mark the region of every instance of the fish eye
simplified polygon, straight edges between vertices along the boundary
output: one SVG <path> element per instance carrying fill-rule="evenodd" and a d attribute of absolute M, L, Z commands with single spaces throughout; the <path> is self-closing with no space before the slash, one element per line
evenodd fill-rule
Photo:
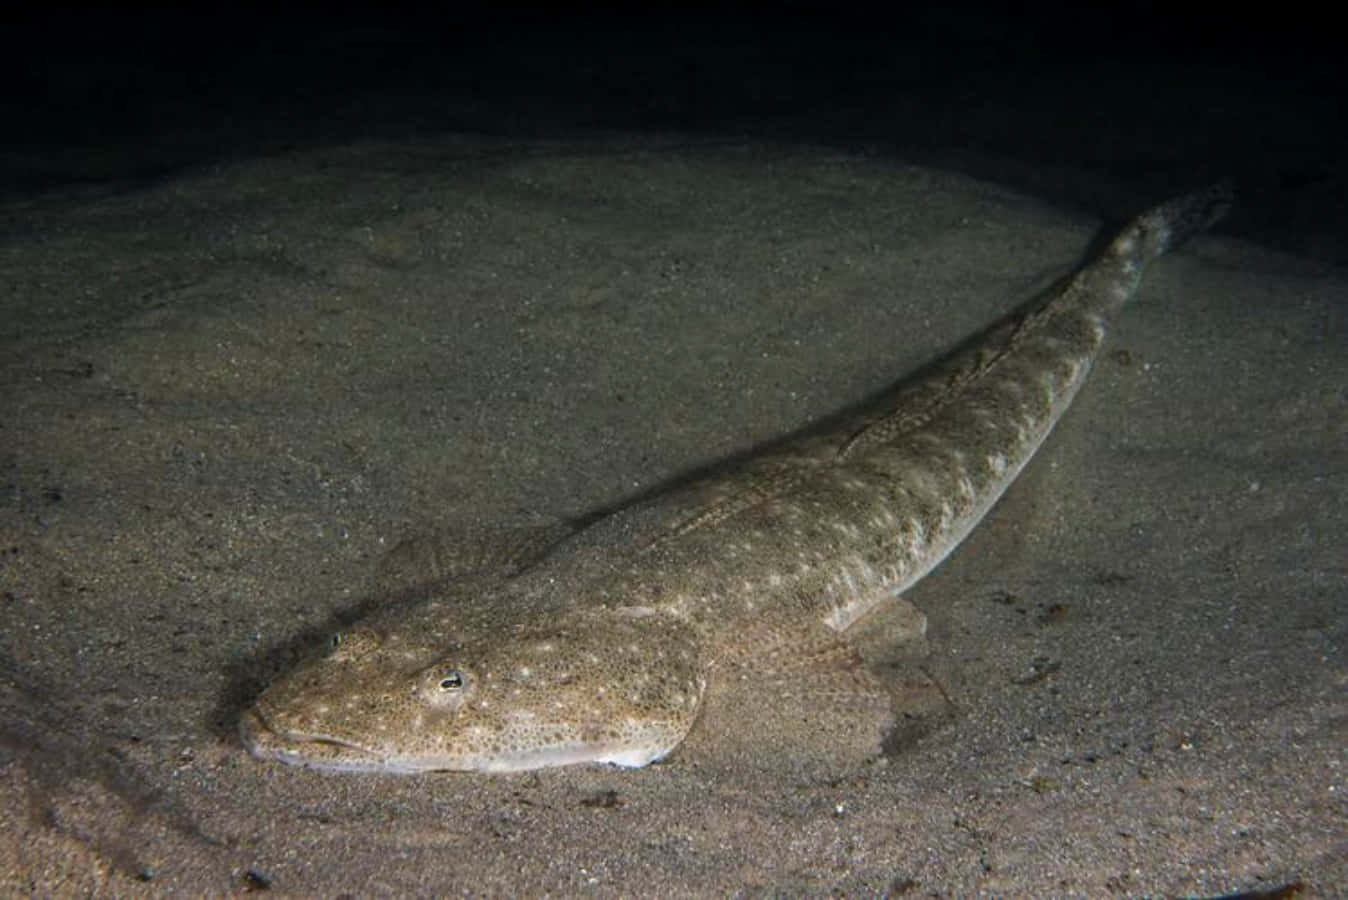
<path fill-rule="evenodd" d="M 382 644 L 382 636 L 377 632 L 369 628 L 358 627 L 348 631 L 336 631 L 329 634 L 326 639 L 326 643 L 329 653 L 335 658 L 345 658 L 365 654 Z"/>
<path fill-rule="evenodd" d="M 419 673 L 412 685 L 412 693 L 433 708 L 447 712 L 457 711 L 468 700 L 472 693 L 472 679 L 469 673 L 451 664 L 440 664 L 428 668 Z"/>

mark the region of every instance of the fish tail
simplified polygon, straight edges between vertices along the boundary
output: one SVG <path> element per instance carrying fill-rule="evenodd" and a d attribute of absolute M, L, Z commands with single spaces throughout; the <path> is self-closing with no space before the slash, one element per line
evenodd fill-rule
<path fill-rule="evenodd" d="M 1234 190 L 1231 181 L 1227 179 L 1194 193 L 1172 199 L 1137 217 L 1112 242 L 1109 249 L 1110 254 L 1143 266 L 1160 256 L 1173 250 L 1223 217 L 1229 210 L 1234 200 Z"/>

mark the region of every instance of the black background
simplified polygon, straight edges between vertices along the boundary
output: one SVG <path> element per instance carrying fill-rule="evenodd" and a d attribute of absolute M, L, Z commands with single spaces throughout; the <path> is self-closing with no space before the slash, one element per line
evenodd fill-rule
<path fill-rule="evenodd" d="M 963 171 L 1092 214 L 1118 219 L 1154 201 L 1222 176 L 1235 177 L 1242 200 L 1223 231 L 1341 265 L 1348 261 L 1342 66 L 1336 28 L 1289 7 L 1261 6 L 1249 13 L 1141 5 L 1091 7 L 889 6 L 779 2 L 699 8 L 573 6 L 551 10 L 487 5 L 375 12 L 336 8 L 271 14 L 210 6 L 172 12 L 83 12 L 48 10 L 0 28 L 0 198 L 87 185 L 129 185 L 226 160 L 348 140 L 466 133 L 534 139 L 602 136 L 610 132 L 800 142 Z"/>

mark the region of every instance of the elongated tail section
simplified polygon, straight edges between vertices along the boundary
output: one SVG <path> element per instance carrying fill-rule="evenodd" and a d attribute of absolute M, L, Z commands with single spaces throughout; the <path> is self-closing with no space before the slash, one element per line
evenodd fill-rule
<path fill-rule="evenodd" d="M 1110 244 L 1107 253 L 1142 267 L 1161 255 L 1173 250 L 1223 217 L 1229 210 L 1235 198 L 1230 180 L 1224 180 L 1203 190 L 1167 201 L 1132 220 Z"/>
<path fill-rule="evenodd" d="M 1158 257 L 1173 250 L 1223 217 L 1233 204 L 1234 193 L 1231 183 L 1225 180 L 1203 190 L 1168 201 L 1134 218 L 1119 233 L 1096 260 L 1080 270 L 1075 279 L 1077 290 L 1066 292 L 1063 298 L 1050 302 L 1049 308 L 1081 303 L 1082 309 L 1106 323 L 1133 294 L 1147 266 Z"/>
<path fill-rule="evenodd" d="M 1230 209 L 1234 200 L 1234 189 L 1230 180 L 1224 180 L 1201 191 L 1173 199 L 1140 216 L 1135 226 L 1142 230 L 1151 258 L 1169 252 L 1220 220 Z"/>
<path fill-rule="evenodd" d="M 836 459 L 852 484 L 866 484 L 873 509 L 844 521 L 869 527 L 871 554 L 862 556 L 881 584 L 869 593 L 853 588 L 848 574 L 847 591 L 838 586 L 833 593 L 843 600 L 826 611 L 825 622 L 840 630 L 869 610 L 887 592 L 902 591 L 937 565 L 973 528 L 1027 464 L 1086 380 L 1115 314 L 1134 295 L 1149 262 L 1218 219 L 1233 201 L 1230 185 L 1224 183 L 1159 205 L 1128 222 L 1098 255 L 1037 300 L 969 342 L 917 381 L 906 383 L 844 425 Z M 897 544 L 888 544 L 896 529 L 891 520 L 899 523 Z"/>

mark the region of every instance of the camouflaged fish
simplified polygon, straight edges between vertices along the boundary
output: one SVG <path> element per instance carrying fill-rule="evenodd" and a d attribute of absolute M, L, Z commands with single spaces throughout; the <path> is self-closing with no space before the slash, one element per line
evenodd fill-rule
<path fill-rule="evenodd" d="M 1149 262 L 1224 215 L 1232 195 L 1221 185 L 1165 203 L 1130 222 L 1101 253 L 1055 287 L 923 372 L 846 415 L 755 456 L 731 463 L 565 534 L 513 575 L 465 581 L 412 603 L 391 606 L 332 639 L 327 653 L 274 682 L 242 717 L 241 740 L 255 757 L 331 771 L 412 773 L 430 770 L 516 771 L 591 761 L 638 768 L 666 756 L 719 712 L 718 729 L 734 732 L 736 717 L 792 701 L 802 710 L 791 727 L 810 731 L 810 704 L 851 698 L 874 713 L 881 690 L 848 643 L 853 623 L 897 597 L 940 563 L 975 526 L 1030 460 L 1085 380 L 1113 316 L 1134 292 Z"/>

